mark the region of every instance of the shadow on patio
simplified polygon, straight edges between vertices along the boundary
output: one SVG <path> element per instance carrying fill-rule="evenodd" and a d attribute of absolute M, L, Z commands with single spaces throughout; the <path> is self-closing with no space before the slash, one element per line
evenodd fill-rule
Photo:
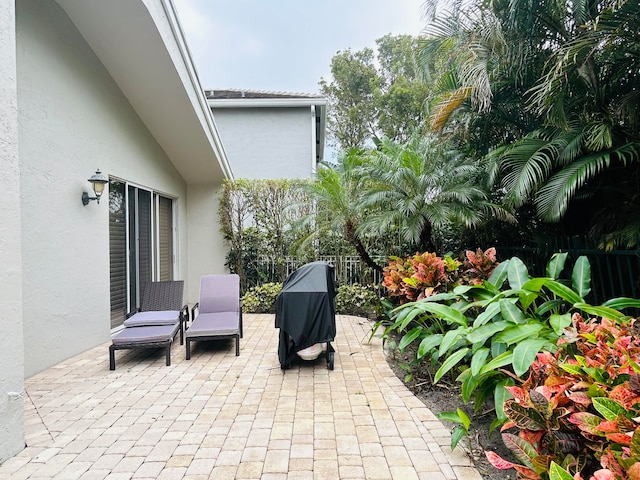
<path fill-rule="evenodd" d="M 450 435 L 435 416 L 403 385 L 387 364 L 379 339 L 367 344 L 371 323 L 359 317 L 337 316 L 335 371 L 328 371 L 324 357 L 281 371 L 277 356 L 278 337 L 273 315 L 246 315 L 240 357 L 235 357 L 232 341 L 195 344 L 190 361 L 185 360 L 184 347 L 175 342 L 172 351 L 172 366 L 166 367 L 162 350 L 116 352 L 116 371 L 109 372 L 107 343 L 27 379 L 25 396 L 27 448 L 0 466 L 0 478 L 109 479 L 332 479 L 381 479 L 478 480 L 482 478 L 462 451 L 449 451 Z"/>

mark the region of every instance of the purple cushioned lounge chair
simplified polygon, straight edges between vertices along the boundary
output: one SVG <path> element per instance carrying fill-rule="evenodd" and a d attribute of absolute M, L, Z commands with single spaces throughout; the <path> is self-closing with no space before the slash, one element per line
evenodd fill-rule
<path fill-rule="evenodd" d="M 191 356 L 191 342 L 235 338 L 235 354 L 239 357 L 239 345 L 240 339 L 243 335 L 242 316 L 240 301 L 240 287 L 239 276 L 235 274 L 223 274 L 221 275 L 206 275 L 201 277 L 199 301 L 192 309 L 192 322 L 185 332 L 186 357 L 188 361 Z"/>
<path fill-rule="evenodd" d="M 176 335 L 180 331 L 180 343 L 183 345 L 184 325 L 188 319 L 188 307 L 182 304 L 184 285 L 183 281 L 148 282 L 144 288 L 140 307 L 127 315 L 124 324 L 125 328 L 112 338 L 112 344 L 109 348 L 110 362 L 110 370 L 115 370 L 115 350 L 124 349 L 153 348 L 164 348 L 166 356 L 166 366 L 171 365 L 170 352 L 171 346 Z"/>
<path fill-rule="evenodd" d="M 115 350 L 124 349 L 155 348 L 165 348 L 166 366 L 171 366 L 171 358 L 170 353 L 173 340 L 180 329 L 180 322 L 173 325 L 160 325 L 150 326 L 128 327 L 123 330 L 112 339 L 112 344 L 109 348 L 110 356 L 110 370 L 115 370 Z"/>

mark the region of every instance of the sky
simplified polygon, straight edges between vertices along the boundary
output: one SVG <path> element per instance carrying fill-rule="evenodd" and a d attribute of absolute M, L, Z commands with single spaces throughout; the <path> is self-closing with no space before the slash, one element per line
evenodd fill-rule
<path fill-rule="evenodd" d="M 375 48 L 375 40 L 387 34 L 401 34 L 418 35 L 422 29 L 421 11 L 424 0 L 178 0 L 174 1 L 203 89 L 239 89 L 318 94 L 320 78 L 331 81 L 330 67 L 331 59 L 337 52 L 349 49 L 355 52 L 366 47 Z"/>

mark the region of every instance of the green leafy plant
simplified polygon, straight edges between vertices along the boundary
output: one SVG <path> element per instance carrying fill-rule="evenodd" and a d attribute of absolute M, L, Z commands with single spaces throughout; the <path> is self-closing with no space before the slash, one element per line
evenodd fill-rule
<path fill-rule="evenodd" d="M 590 291 L 590 267 L 587 257 L 580 257 L 574 265 L 571 281 L 560 281 L 557 276 L 563 271 L 567 254 L 554 254 L 548 264 L 546 277 L 531 278 L 523 262 L 517 256 L 505 261 L 494 269 L 489 279 L 477 285 L 458 285 L 452 291 L 429 296 L 422 301 L 407 303 L 393 311 L 393 323 L 389 328 L 404 334 L 399 343 L 400 348 L 418 342 L 417 359 L 429 359 L 438 364 L 433 382 L 437 382 L 445 375 L 453 375 L 461 384 L 462 399 L 467 402 L 474 398 L 476 409 L 493 397 L 497 416 L 494 427 L 506 421 L 503 405 L 509 393 L 502 387 L 513 385 L 518 377 L 526 373 L 540 351 L 557 351 L 557 343 L 565 328 L 571 324 L 571 311 L 578 311 L 620 320 L 625 316 L 610 306 L 591 306 L 583 299 Z"/>
<path fill-rule="evenodd" d="M 573 326 L 562 339 L 560 350 L 554 355 L 548 352 L 540 353 L 532 365 L 527 380 L 519 386 L 507 387 L 513 397 L 504 402 L 504 411 L 509 421 L 503 428 L 503 440 L 520 463 L 513 463 L 500 457 L 493 452 L 485 452 L 489 461 L 499 469 L 516 469 L 519 478 L 561 480 L 570 478 L 613 479 L 640 479 L 640 341 L 631 327 L 604 318 L 585 321 L 580 314 L 573 314 Z M 640 301 L 631 299 L 617 299 L 614 303 L 636 306 Z M 507 433 L 511 429 L 517 429 L 517 434 Z"/>
<path fill-rule="evenodd" d="M 459 261 L 448 255 L 445 255 L 442 260 L 443 260 L 446 278 L 446 284 L 448 288 L 460 282 L 460 267 L 462 266 L 462 262 Z"/>
<path fill-rule="evenodd" d="M 451 450 L 455 449 L 459 442 L 466 437 L 469 441 L 469 430 L 471 423 L 469 416 L 460 407 L 454 412 L 443 412 L 437 415 L 439 419 L 451 422 L 456 424 L 451 433 Z"/>
<path fill-rule="evenodd" d="M 246 313 L 275 313 L 275 305 L 276 299 L 282 288 L 282 283 L 266 283 L 260 286 L 253 287 L 246 292 L 242 298 L 242 310 Z"/>
<path fill-rule="evenodd" d="M 380 308 L 380 300 L 376 293 L 369 287 L 357 284 L 351 285 L 341 285 L 338 289 L 336 297 L 336 313 L 343 314 L 367 317 L 377 312 Z"/>

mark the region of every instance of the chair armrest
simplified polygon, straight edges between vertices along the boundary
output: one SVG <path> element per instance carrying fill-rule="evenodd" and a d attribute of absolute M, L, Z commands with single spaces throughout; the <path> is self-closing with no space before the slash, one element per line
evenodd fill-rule
<path fill-rule="evenodd" d="M 199 307 L 199 302 L 192 307 L 191 312 L 191 320 L 192 322 L 195 318 L 195 312 Z"/>
<path fill-rule="evenodd" d="M 125 315 L 125 319 L 127 319 L 139 312 L 141 311 L 139 307 L 130 312 Z"/>

